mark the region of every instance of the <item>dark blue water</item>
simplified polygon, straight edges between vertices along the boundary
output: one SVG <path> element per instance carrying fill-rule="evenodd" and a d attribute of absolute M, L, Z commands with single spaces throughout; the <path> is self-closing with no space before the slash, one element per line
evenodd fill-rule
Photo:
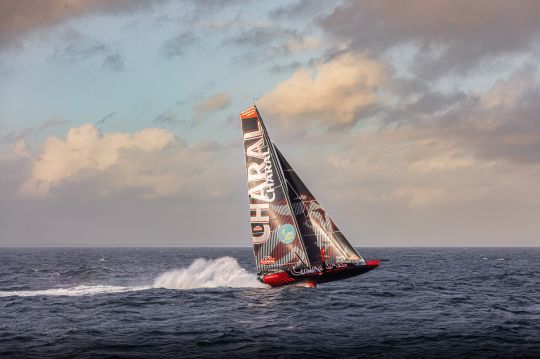
<path fill-rule="evenodd" d="M 387 259 L 380 268 L 353 279 L 321 285 L 316 289 L 293 287 L 275 289 L 261 288 L 254 279 L 253 270 L 251 249 L 193 249 L 178 248 L 174 249 L 0 249 L 0 357 L 70 357 L 75 358 L 104 357 L 148 358 L 161 357 L 329 357 L 514 357 L 540 357 L 540 249 L 363 249 L 364 256 Z M 214 259 L 193 263 L 196 258 Z"/>

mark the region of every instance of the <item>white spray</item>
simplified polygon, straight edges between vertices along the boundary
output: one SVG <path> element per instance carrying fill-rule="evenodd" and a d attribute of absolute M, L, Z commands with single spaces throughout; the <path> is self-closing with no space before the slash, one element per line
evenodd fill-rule
<path fill-rule="evenodd" d="M 266 288 L 267 286 L 259 282 L 254 275 L 249 273 L 239 265 L 235 258 L 229 257 L 223 257 L 216 259 L 205 259 L 201 258 L 194 260 L 192 264 L 186 268 L 175 269 L 161 274 L 155 279 L 153 285 L 149 286 L 126 287 L 120 286 L 98 285 L 80 285 L 76 287 L 21 291 L 0 291 L 0 297 L 19 296 L 77 296 L 116 293 L 147 290 L 153 288 L 180 289 L 214 288 L 218 287 L 241 288 Z"/>

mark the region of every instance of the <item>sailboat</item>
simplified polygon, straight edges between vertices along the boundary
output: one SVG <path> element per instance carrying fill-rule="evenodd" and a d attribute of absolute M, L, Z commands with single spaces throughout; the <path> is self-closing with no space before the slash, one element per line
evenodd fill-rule
<path fill-rule="evenodd" d="M 274 287 L 292 284 L 313 287 L 319 284 L 352 277 L 368 272 L 379 265 L 380 260 L 364 260 L 357 251 L 348 241 L 276 146 L 270 139 L 258 109 L 255 105 L 240 114 L 242 126 L 249 201 L 251 232 L 259 281 Z"/>

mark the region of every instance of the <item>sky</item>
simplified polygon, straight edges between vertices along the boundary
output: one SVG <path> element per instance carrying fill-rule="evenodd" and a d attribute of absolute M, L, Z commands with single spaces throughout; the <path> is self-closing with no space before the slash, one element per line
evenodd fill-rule
<path fill-rule="evenodd" d="M 381 0 L 290 1 L 206 0 L 197 1 L 133 0 L 3 0 L 0 5 L 0 246 L 251 246 L 249 215 L 239 113 L 256 102 L 273 140 L 354 246 L 540 246 L 540 1 L 468 0 L 413 1 Z"/>

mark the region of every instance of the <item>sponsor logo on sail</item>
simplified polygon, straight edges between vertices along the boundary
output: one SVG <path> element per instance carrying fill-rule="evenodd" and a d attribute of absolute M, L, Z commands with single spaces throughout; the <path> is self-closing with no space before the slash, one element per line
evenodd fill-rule
<path fill-rule="evenodd" d="M 275 259 L 274 257 L 270 256 L 265 256 L 260 260 L 260 264 L 265 265 L 274 264 L 276 260 Z"/>
<path fill-rule="evenodd" d="M 277 230 L 277 234 L 279 241 L 280 241 L 285 244 L 291 244 L 294 240 L 296 236 L 296 232 L 294 226 L 290 224 L 286 223 L 279 226 Z"/>
<path fill-rule="evenodd" d="M 247 119 L 251 118 L 256 117 L 256 111 L 255 107 L 252 107 L 248 109 L 240 114 L 241 119 Z"/>

